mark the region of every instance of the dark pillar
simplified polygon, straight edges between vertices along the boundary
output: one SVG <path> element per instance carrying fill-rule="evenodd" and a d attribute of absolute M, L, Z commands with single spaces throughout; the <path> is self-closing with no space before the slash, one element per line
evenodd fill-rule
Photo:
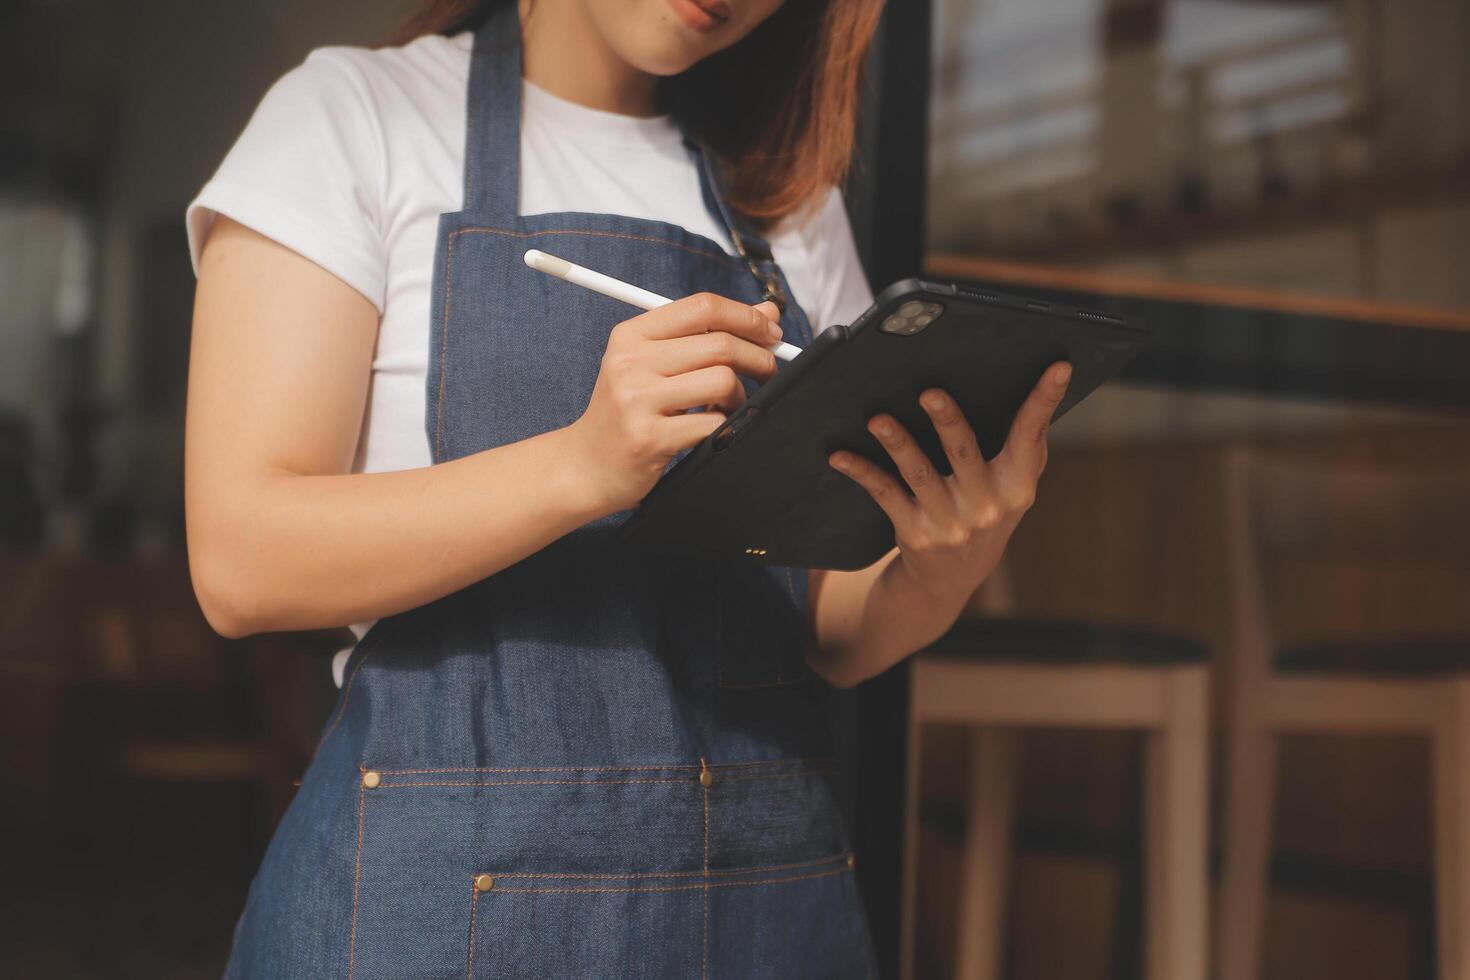
<path fill-rule="evenodd" d="M 875 294 L 893 281 L 920 273 L 923 257 L 929 100 L 931 24 L 931 0 L 889 0 L 870 61 L 857 159 L 846 195 L 859 250 Z M 906 662 L 859 686 L 854 695 L 856 718 L 856 841 L 858 872 L 883 976 L 898 976 L 907 683 Z"/>

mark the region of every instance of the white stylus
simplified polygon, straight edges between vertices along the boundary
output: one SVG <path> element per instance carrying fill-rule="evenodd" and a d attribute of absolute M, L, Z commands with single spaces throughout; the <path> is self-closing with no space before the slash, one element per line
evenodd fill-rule
<path fill-rule="evenodd" d="M 645 310 L 652 310 L 668 304 L 673 300 L 536 249 L 529 249 L 524 254 L 525 264 L 531 268 L 586 288 Z M 783 341 L 765 347 L 782 360 L 791 361 L 801 352 L 801 348 Z"/>

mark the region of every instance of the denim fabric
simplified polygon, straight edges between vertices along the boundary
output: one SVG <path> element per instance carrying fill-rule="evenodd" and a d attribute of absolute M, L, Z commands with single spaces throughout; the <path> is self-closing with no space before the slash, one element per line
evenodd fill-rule
<path fill-rule="evenodd" d="M 596 520 L 470 588 L 377 623 L 353 652 L 335 714 L 250 891 L 226 975 L 239 978 L 622 977 L 860 977 L 872 974 L 872 955 L 840 808 L 842 780 L 824 701 L 830 689 L 806 668 L 805 570 L 627 552 L 612 543 L 625 512 Z M 635 312 L 620 303 L 525 269 L 521 253 L 533 246 L 667 295 L 709 291 L 757 303 L 763 287 L 745 262 L 675 225 L 605 214 L 518 215 L 520 56 L 514 3 L 477 32 L 470 79 L 465 211 L 441 217 L 425 423 L 437 463 L 569 425 L 587 406 L 611 326 Z M 691 141 L 711 209 L 733 222 L 707 159 Z M 804 346 L 812 332 L 794 302 L 782 314 L 786 339 Z"/>

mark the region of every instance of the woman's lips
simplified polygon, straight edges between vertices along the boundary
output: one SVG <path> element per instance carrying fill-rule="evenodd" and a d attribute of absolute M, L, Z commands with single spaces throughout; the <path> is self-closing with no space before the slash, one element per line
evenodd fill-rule
<path fill-rule="evenodd" d="M 692 29 L 702 32 L 712 31 L 725 23 L 731 17 L 731 9 L 726 0 L 668 0 L 669 5 L 679 19 Z"/>

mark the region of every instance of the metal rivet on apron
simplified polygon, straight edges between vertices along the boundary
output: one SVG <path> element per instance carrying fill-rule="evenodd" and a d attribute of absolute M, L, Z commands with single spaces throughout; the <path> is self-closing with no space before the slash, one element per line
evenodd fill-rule
<path fill-rule="evenodd" d="M 848 870 L 851 871 L 855 869 L 855 854 L 849 854 L 846 859 L 846 865 Z"/>
<path fill-rule="evenodd" d="M 703 787 L 708 788 L 714 783 L 714 778 L 712 773 L 702 761 L 701 766 L 701 770 L 699 774 L 699 782 Z"/>
<path fill-rule="evenodd" d="M 488 874 L 479 874 L 474 881 L 475 889 L 481 893 L 490 891 L 493 888 L 494 880 L 492 876 Z"/>
<path fill-rule="evenodd" d="M 379 773 L 375 771 L 365 771 L 362 776 L 362 784 L 364 788 L 371 789 L 377 788 L 380 785 L 381 777 Z"/>

